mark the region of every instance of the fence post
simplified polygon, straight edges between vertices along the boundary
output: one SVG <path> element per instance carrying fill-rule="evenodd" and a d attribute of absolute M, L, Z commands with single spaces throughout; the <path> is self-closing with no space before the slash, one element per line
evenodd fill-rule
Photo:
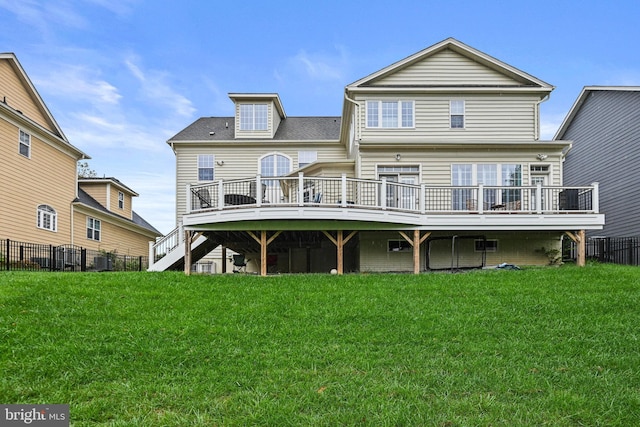
<path fill-rule="evenodd" d="M 86 272 L 87 271 L 86 258 L 86 250 L 85 248 L 81 248 L 81 270 L 82 272 Z"/>
<path fill-rule="evenodd" d="M 6 242 L 6 251 L 5 258 L 6 270 L 9 271 L 10 269 L 10 239 L 7 239 Z"/>

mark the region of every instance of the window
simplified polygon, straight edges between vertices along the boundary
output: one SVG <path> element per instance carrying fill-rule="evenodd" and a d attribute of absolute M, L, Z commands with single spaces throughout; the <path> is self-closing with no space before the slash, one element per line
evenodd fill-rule
<path fill-rule="evenodd" d="M 411 245 L 408 241 L 404 240 L 388 240 L 388 252 L 404 252 L 412 250 L 412 246 Z"/>
<path fill-rule="evenodd" d="M 412 128 L 414 125 L 414 101 L 377 101 L 367 101 L 367 128 Z"/>
<path fill-rule="evenodd" d="M 263 130 L 268 130 L 268 108 L 267 104 L 240 104 L 240 130 L 246 131 Z"/>
<path fill-rule="evenodd" d="M 496 240 L 482 240 L 479 239 L 475 240 L 475 252 L 497 252 L 498 245 L 498 241 Z"/>
<path fill-rule="evenodd" d="M 119 209 L 124 209 L 124 193 L 120 192 L 118 192 L 118 205 Z"/>
<path fill-rule="evenodd" d="M 30 134 L 27 133 L 21 130 L 20 129 L 19 136 L 19 153 L 24 156 L 28 158 L 30 158 Z"/>
<path fill-rule="evenodd" d="M 301 168 L 307 165 L 316 161 L 317 159 L 317 152 L 315 151 L 301 151 L 299 152 L 298 153 L 298 167 Z"/>
<path fill-rule="evenodd" d="M 460 129 L 465 127 L 465 100 L 450 100 L 450 126 L 452 129 L 457 128 L 461 128 Z"/>
<path fill-rule="evenodd" d="M 214 163 L 215 159 L 214 155 L 210 154 L 202 154 L 198 156 L 198 181 L 214 181 Z"/>
<path fill-rule="evenodd" d="M 101 221 L 90 217 L 87 217 L 87 239 L 93 240 L 100 241 L 101 227 Z"/>
<path fill-rule="evenodd" d="M 39 205 L 37 209 L 37 227 L 43 229 L 51 231 L 57 231 L 57 214 L 55 210 L 51 206 L 45 205 Z"/>

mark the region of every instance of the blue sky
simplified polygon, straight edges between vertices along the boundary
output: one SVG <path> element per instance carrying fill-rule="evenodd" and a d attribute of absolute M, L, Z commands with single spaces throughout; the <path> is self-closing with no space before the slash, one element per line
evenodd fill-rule
<path fill-rule="evenodd" d="M 0 0 L 0 52 L 14 52 L 72 144 L 92 156 L 89 166 L 101 176 L 115 176 L 141 195 L 134 202 L 134 209 L 163 233 L 175 226 L 175 157 L 165 141 L 201 116 L 233 116 L 233 105 L 226 94 L 233 92 L 278 92 L 288 116 L 340 116 L 343 86 L 451 36 L 557 87 L 542 108 L 542 137 L 550 140 L 584 85 L 640 85 L 640 57 L 636 48 L 640 38 L 640 3 L 636 0 L 474 1 L 470 0 L 444 1 L 332 1 L 261 1 L 41 0 Z"/>

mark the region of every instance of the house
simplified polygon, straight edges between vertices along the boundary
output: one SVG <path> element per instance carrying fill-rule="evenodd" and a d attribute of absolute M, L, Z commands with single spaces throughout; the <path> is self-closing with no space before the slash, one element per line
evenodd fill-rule
<path fill-rule="evenodd" d="M 162 234 L 132 211 L 132 200 L 137 194 L 114 178 L 100 179 L 78 179 L 77 161 L 91 158 L 69 142 L 16 57 L 13 53 L 0 53 L 0 239 L 59 246 L 66 245 L 76 245 L 86 248 L 142 256 L 147 254 L 149 242 Z"/>
<path fill-rule="evenodd" d="M 606 86 L 586 86 L 582 90 L 553 139 L 567 139 L 573 141 L 573 146 L 566 156 L 564 167 L 565 184 L 599 181 L 601 190 L 600 209 L 608 218 L 603 230 L 593 230 L 587 235 L 607 237 L 621 237 L 640 236 L 640 202 L 630 195 L 635 181 L 636 171 L 640 171 L 640 87 Z"/>
<path fill-rule="evenodd" d="M 156 263 L 149 269 L 187 268 L 215 247 L 219 271 L 225 271 L 229 254 L 239 254 L 250 261 L 247 268 L 264 275 L 270 272 L 401 272 L 478 267 L 503 263 L 547 264 L 565 236 L 584 243 L 584 230 L 601 229 L 605 220 L 598 208 L 598 184 L 565 187 L 561 167 L 570 142 L 540 140 L 539 106 L 554 89 L 551 85 L 451 37 L 345 86 L 341 117 L 288 117 L 278 93 L 229 93 L 235 108 L 234 116 L 200 118 L 167 141 L 176 155 L 176 229 L 153 247 L 150 256 Z M 580 199 L 578 206 L 567 206 L 567 197 Z"/>
<path fill-rule="evenodd" d="M 135 212 L 132 208 L 133 198 L 139 195 L 114 177 L 106 178 L 83 178 L 78 180 L 78 196 L 74 203 L 74 235 L 80 237 L 78 244 L 88 249 L 103 250 L 119 254 L 139 256 L 148 254 L 149 242 L 154 240 L 162 234 Z"/>

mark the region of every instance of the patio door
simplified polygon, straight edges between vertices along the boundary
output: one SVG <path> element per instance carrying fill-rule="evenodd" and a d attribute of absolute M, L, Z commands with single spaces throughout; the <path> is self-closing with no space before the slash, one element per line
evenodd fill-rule
<path fill-rule="evenodd" d="M 284 196 L 279 180 L 273 179 L 266 179 L 269 177 L 283 177 L 290 173 L 291 169 L 291 159 L 287 156 L 277 153 L 274 153 L 263 156 L 260 160 L 260 173 L 262 177 L 262 184 L 266 186 L 264 190 L 264 200 L 267 202 L 278 203 L 282 200 Z"/>
<path fill-rule="evenodd" d="M 548 177 L 545 175 L 531 175 L 531 185 L 537 187 L 538 183 L 543 187 L 548 186 Z M 531 202 L 531 206 L 532 210 L 538 210 L 537 203 L 537 188 L 533 188 L 531 192 L 532 199 Z M 544 189 L 542 189 L 541 198 L 541 210 L 544 210 L 546 206 L 545 193 Z"/>
<path fill-rule="evenodd" d="M 418 185 L 419 175 L 419 166 L 378 166 L 378 179 L 386 179 L 387 184 L 386 193 L 386 206 L 391 207 L 395 207 L 403 209 L 416 209 L 418 205 L 418 188 L 413 186 Z M 408 184 L 406 186 L 397 184 Z"/>

